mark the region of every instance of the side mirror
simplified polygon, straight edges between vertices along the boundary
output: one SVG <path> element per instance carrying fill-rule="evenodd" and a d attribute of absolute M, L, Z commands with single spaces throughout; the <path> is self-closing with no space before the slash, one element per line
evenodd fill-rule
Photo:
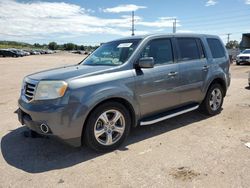
<path fill-rule="evenodd" d="M 154 66 L 154 58 L 152 57 L 146 57 L 144 58 L 140 58 L 138 63 L 138 67 L 141 68 L 153 68 Z"/>

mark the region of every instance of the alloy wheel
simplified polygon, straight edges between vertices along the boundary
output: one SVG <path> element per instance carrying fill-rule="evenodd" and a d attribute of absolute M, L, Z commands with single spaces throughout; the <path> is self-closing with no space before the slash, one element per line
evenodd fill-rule
<path fill-rule="evenodd" d="M 120 140 L 125 130 L 125 119 L 122 113 L 117 110 L 111 109 L 113 110 L 108 110 L 102 113 L 98 118 L 95 124 L 94 129 L 94 135 L 96 139 L 99 143 L 103 145 L 108 146 L 112 145 Z"/>
<path fill-rule="evenodd" d="M 222 94 L 220 89 L 216 88 L 211 92 L 211 93 L 209 101 L 210 108 L 214 111 L 218 110 L 220 108 L 222 101 Z"/>

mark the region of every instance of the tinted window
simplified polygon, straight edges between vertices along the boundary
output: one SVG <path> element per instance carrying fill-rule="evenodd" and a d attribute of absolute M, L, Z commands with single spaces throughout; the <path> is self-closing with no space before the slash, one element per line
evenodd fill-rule
<path fill-rule="evenodd" d="M 173 55 L 171 41 L 170 39 L 156 39 L 158 40 L 153 40 L 146 46 L 141 55 L 141 57 L 152 57 L 154 58 L 155 64 L 165 64 L 172 63 L 173 61 Z"/>
<path fill-rule="evenodd" d="M 201 58 L 205 58 L 206 57 L 203 44 L 201 40 L 200 39 L 196 39 L 198 47 L 199 47 L 200 55 Z"/>
<path fill-rule="evenodd" d="M 200 59 L 200 54 L 199 49 L 196 42 L 196 39 L 190 38 L 177 38 L 177 42 L 179 47 L 180 55 L 180 60 L 185 61 L 189 60 Z"/>
<path fill-rule="evenodd" d="M 225 57 L 225 52 L 223 47 L 221 43 L 218 39 L 207 39 L 208 44 L 213 57 L 214 58 L 220 58 Z"/>

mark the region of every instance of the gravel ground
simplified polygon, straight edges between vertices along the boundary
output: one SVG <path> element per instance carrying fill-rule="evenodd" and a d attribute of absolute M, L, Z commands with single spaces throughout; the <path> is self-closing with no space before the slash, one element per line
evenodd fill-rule
<path fill-rule="evenodd" d="M 0 130 L 1 144 L 0 167 L 0 187 L 52 187 L 56 186 L 71 187 L 185 187 L 250 187 L 250 149 L 243 144 L 250 142 L 250 90 L 247 86 L 247 74 L 250 70 L 250 66 L 246 65 L 240 66 L 231 65 L 232 81 L 231 86 L 225 99 L 222 112 L 218 115 L 213 117 L 207 117 L 196 111 L 150 126 L 140 127 L 133 130 L 128 139 L 121 148 L 113 152 L 105 154 L 96 154 L 85 147 L 79 148 L 72 148 L 52 139 L 46 138 L 26 138 L 21 134 L 26 128 L 21 126 L 14 112 L 17 108 L 17 100 L 19 95 L 22 78 L 29 73 L 49 68 L 78 63 L 85 56 L 66 53 L 58 53 L 60 54 L 33 56 L 18 58 L 0 58 L 0 73 L 1 77 L 0 92 L 0 115 L 1 123 Z"/>

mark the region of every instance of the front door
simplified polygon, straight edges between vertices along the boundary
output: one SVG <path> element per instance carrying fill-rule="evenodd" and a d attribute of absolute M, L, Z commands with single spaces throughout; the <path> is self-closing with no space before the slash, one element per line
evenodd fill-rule
<path fill-rule="evenodd" d="M 154 68 L 136 70 L 136 94 L 137 98 L 140 108 L 141 113 L 141 117 L 143 117 L 164 111 L 180 103 L 180 97 L 176 89 L 179 85 L 179 69 L 178 64 L 174 63 L 173 52 L 172 44 L 171 39 L 165 38 L 163 39 L 156 39 L 149 42 L 146 46 L 142 52 L 140 57 L 153 57 L 155 62 Z"/>

